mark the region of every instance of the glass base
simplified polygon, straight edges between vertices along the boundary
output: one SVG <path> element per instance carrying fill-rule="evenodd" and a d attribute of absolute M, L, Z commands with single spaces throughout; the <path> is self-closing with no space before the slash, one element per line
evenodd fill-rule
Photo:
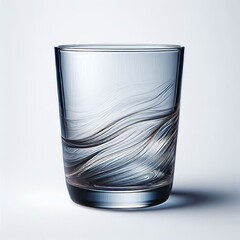
<path fill-rule="evenodd" d="M 165 202 L 168 198 L 171 192 L 172 184 L 167 185 L 162 187 L 148 189 L 127 191 L 98 190 L 88 189 L 76 187 L 71 185 L 67 183 L 67 187 L 71 198 L 75 203 L 86 206 L 91 207 L 99 208 L 116 209 L 130 209 L 143 208 L 153 206 Z"/>

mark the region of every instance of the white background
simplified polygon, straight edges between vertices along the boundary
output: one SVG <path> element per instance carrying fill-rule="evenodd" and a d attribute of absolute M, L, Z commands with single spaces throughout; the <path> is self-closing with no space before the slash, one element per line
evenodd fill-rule
<path fill-rule="evenodd" d="M 171 0 L 123 0 L 119 1 L 75 0 L 62 1 L 40 0 L 0 0 L 1 43 L 0 54 L 0 149 L 1 164 L 0 203 L 1 209 L 0 236 L 2 240 L 102 239 L 240 239 L 240 233 L 238 229 L 240 223 L 240 142 L 239 138 L 240 126 L 240 1 L 230 0 L 175 1 Z M 64 178 L 61 148 L 53 46 L 71 43 L 163 43 L 180 44 L 186 47 L 182 90 L 181 112 L 176 166 L 173 193 L 168 202 L 151 210 L 130 212 L 110 211 L 87 208 L 72 203 L 67 194 Z"/>

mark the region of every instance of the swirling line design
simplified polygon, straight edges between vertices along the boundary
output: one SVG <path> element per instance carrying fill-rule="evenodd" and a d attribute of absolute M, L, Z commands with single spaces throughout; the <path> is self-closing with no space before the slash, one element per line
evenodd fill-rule
<path fill-rule="evenodd" d="M 99 113 L 91 114 L 83 113 L 79 115 L 77 120 L 62 118 L 63 123 L 69 133 L 70 131 L 75 139 L 69 139 L 62 136 L 63 154 L 66 178 L 68 183 L 75 186 L 79 186 L 99 188 L 124 189 L 140 189 L 144 187 L 163 185 L 171 182 L 174 165 L 177 136 L 179 110 L 178 106 L 166 109 L 163 108 L 165 102 L 174 92 L 174 85 L 171 83 L 165 83 L 151 91 L 141 95 L 133 96 L 118 102 L 108 101 L 108 105 L 100 109 Z M 121 98 L 115 97 L 118 101 Z"/>

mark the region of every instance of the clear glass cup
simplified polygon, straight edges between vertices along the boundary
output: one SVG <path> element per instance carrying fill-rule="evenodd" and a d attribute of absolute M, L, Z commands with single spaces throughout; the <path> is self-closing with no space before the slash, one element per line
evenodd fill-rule
<path fill-rule="evenodd" d="M 184 47 L 176 45 L 62 45 L 55 48 L 58 91 L 63 155 L 66 181 L 70 196 L 74 202 L 88 206 L 104 208 L 137 208 L 151 206 L 167 201 L 172 188 L 177 138 L 182 71 L 183 63 Z"/>

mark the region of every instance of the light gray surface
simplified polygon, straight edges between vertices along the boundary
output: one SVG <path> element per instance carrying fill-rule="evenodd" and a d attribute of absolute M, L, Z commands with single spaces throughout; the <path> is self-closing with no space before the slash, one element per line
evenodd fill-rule
<path fill-rule="evenodd" d="M 2 0 L 0 10 L 2 31 L 0 68 L 1 74 L 0 100 L 1 118 L 1 149 L 0 153 L 1 165 L 0 200 L 1 212 L 0 235 L 2 240 L 55 239 L 202 239 L 239 239 L 240 212 L 239 189 L 240 149 L 239 145 L 240 115 L 239 105 L 240 97 L 240 69 L 239 65 L 240 47 L 240 2 L 236 0 L 224 1 L 135 1 L 128 0 L 118 1 L 22 1 Z M 175 182 L 172 196 L 166 204 L 153 211 L 123 212 L 96 210 L 78 206 L 70 201 L 65 188 L 61 150 L 53 46 L 68 43 L 168 43 L 185 45 L 186 49 L 183 80 L 180 125 L 177 155 Z"/>

